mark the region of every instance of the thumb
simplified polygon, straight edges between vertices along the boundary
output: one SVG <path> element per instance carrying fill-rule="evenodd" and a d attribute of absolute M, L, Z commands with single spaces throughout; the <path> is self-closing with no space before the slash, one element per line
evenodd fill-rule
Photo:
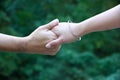
<path fill-rule="evenodd" d="M 59 24 L 59 20 L 57 19 L 54 20 L 45 25 L 45 29 L 46 28 L 50 30 Z"/>
<path fill-rule="evenodd" d="M 60 37 L 57 39 L 52 41 L 45 45 L 47 46 L 44 47 L 48 48 L 51 48 L 61 45 L 63 42 L 61 37 Z"/>

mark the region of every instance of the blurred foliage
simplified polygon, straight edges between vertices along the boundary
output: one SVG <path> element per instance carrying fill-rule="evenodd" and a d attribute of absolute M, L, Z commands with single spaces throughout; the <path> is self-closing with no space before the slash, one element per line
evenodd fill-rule
<path fill-rule="evenodd" d="M 116 29 L 118 30 L 114 30 L 101 32 L 92 33 L 82 37 L 82 40 L 69 44 L 65 44 L 56 56 L 47 56 L 35 54 L 29 54 L 19 53 L 15 54 L 10 52 L 0 52 L 0 80 L 120 80 L 120 33 L 120 29 Z M 47 23 L 52 20 L 56 18 L 60 18 L 60 21 L 66 21 L 70 19 L 74 22 L 80 22 L 86 19 L 104 11 L 115 6 L 120 3 L 120 0 L 0 0 L 0 32 L 3 33 L 18 36 L 26 36 L 28 35 L 35 29 L 39 26 Z"/>

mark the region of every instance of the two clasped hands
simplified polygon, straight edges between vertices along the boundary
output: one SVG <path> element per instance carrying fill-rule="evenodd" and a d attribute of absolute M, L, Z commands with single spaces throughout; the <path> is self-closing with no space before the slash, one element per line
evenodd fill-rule
<path fill-rule="evenodd" d="M 35 45 L 31 50 L 30 52 L 39 52 L 51 55 L 55 55 L 60 48 L 63 43 L 69 43 L 74 41 L 78 39 L 79 37 L 79 35 L 75 33 L 77 31 L 73 28 L 76 27 L 77 27 L 77 23 L 73 23 L 63 22 L 60 23 L 58 19 L 56 19 L 54 20 L 49 23 L 45 25 L 41 26 L 37 29 L 30 35 L 27 37 L 31 37 L 30 38 L 35 40 L 30 40 L 29 44 L 27 45 Z M 36 41 L 37 40 L 39 41 Z M 33 41 L 35 42 L 32 42 Z"/>
<path fill-rule="evenodd" d="M 39 27 L 29 35 L 25 37 L 18 37 L 7 35 L 1 33 L 0 36 L 0 49 L 6 51 L 20 52 L 33 53 L 38 53 L 51 55 L 55 55 L 59 50 L 61 46 L 61 44 L 66 43 L 72 42 L 79 38 L 79 35 L 75 33 L 77 31 L 73 28 L 76 27 L 77 27 L 77 23 L 73 23 L 63 22 L 60 23 L 58 19 L 56 19 L 52 21 L 47 24 L 43 25 Z"/>
<path fill-rule="evenodd" d="M 102 31 L 107 30 L 118 28 L 120 28 L 120 5 L 117 6 L 106 11 L 102 13 L 92 17 L 86 20 L 79 23 L 60 22 L 58 21 L 60 20 L 56 19 L 47 24 L 43 25 L 39 27 L 29 35 L 25 37 L 18 37 L 7 35 L 0 33 L 0 50 L 8 51 L 21 52 L 34 53 L 38 53 L 50 55 L 55 55 L 59 50 L 62 44 L 66 43 L 70 43 L 75 41 L 82 36 L 92 32 Z"/>
<path fill-rule="evenodd" d="M 28 49 L 24 49 L 26 48 L 23 49 L 30 51 L 28 52 L 43 53 L 41 54 L 55 55 L 59 50 L 61 46 L 61 44 L 66 43 L 72 42 L 76 40 L 79 37 L 75 37 L 78 35 L 74 34 L 75 30 L 73 33 L 72 29 L 74 29 L 71 27 L 75 27 L 78 25 L 74 23 L 62 22 L 60 23 L 58 19 L 56 19 L 52 21 L 45 25 L 43 25 L 37 28 L 34 32 L 29 35 L 30 36 L 25 37 L 27 43 L 26 45 Z"/>

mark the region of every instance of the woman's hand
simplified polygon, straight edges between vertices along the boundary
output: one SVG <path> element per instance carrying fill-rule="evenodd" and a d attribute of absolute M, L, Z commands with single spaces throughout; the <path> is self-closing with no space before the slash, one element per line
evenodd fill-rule
<path fill-rule="evenodd" d="M 75 31 L 74 32 L 75 29 L 73 28 L 77 27 L 77 23 L 73 23 L 61 22 L 63 23 L 58 23 L 60 24 L 52 29 L 52 30 L 58 37 L 58 38 L 50 42 L 45 46 L 48 48 L 49 48 L 53 47 L 58 46 L 64 43 L 69 43 L 74 41 L 78 39 L 80 37 L 78 36 L 74 33 Z"/>

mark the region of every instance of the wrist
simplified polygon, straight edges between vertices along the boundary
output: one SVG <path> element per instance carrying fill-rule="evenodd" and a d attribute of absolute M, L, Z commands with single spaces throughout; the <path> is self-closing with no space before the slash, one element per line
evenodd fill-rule
<path fill-rule="evenodd" d="M 71 31 L 72 35 L 76 37 L 77 39 L 81 37 L 83 35 L 83 31 L 80 23 L 71 23 L 70 26 Z"/>
<path fill-rule="evenodd" d="M 74 30 L 74 34 L 75 34 L 79 37 L 80 37 L 88 33 L 87 28 L 86 30 L 86 26 L 84 22 L 79 22 L 81 23 L 76 23 L 75 29 Z"/>
<path fill-rule="evenodd" d="M 18 46 L 19 46 L 18 49 L 19 52 L 26 52 L 27 50 L 27 44 L 29 39 L 27 38 L 29 37 L 24 37 L 17 39 L 19 40 L 18 43 L 19 41 Z"/>
<path fill-rule="evenodd" d="M 74 30 L 76 23 L 68 23 L 69 29 L 70 32 L 72 36 L 76 39 L 80 38 L 79 37 L 75 32 Z"/>

